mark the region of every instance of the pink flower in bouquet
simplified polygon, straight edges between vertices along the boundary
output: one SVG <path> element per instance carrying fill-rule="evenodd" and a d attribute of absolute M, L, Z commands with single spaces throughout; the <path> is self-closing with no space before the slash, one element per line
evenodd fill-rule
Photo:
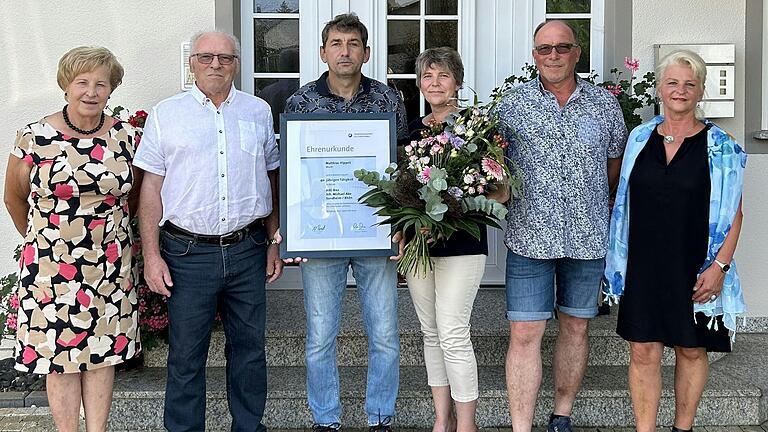
<path fill-rule="evenodd" d="M 14 293 L 10 296 L 9 300 L 9 304 L 12 309 L 17 310 L 18 310 L 20 303 L 19 305 L 19 300 L 18 295 Z"/>
<path fill-rule="evenodd" d="M 425 167 L 423 171 L 420 172 L 417 176 L 417 180 L 423 184 L 427 184 L 429 182 L 430 178 L 430 167 Z"/>
<path fill-rule="evenodd" d="M 16 330 L 17 328 L 17 323 L 18 319 L 16 313 L 8 313 L 7 317 L 6 318 L 6 325 L 9 329 Z"/>
<path fill-rule="evenodd" d="M 496 181 L 500 181 L 503 179 L 504 171 L 502 166 L 497 161 L 490 158 L 483 158 L 481 165 L 484 173 L 493 177 Z"/>
<path fill-rule="evenodd" d="M 625 57 L 625 67 L 632 72 L 634 72 L 638 71 L 640 66 L 639 63 L 639 59 L 635 58 L 631 60 L 630 59 L 629 57 Z"/>

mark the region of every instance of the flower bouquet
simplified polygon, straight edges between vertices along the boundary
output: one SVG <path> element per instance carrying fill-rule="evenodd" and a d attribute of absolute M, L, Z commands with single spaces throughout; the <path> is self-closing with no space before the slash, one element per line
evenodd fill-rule
<path fill-rule="evenodd" d="M 425 274 L 432 269 L 429 251 L 430 243 L 448 240 L 457 230 L 464 230 L 479 240 L 481 225 L 488 225 L 499 228 L 497 221 L 505 218 L 507 210 L 504 205 L 486 196 L 507 187 L 513 197 L 519 192 L 520 177 L 505 164 L 505 149 L 507 145 L 499 130 L 499 120 L 493 110 L 502 95 L 496 91 L 492 104 L 480 105 L 476 97 L 473 105 L 451 115 L 446 121 L 447 125 L 435 122 L 422 132 L 422 138 L 404 146 L 404 159 L 386 169 L 384 175 L 375 171 L 355 170 L 355 177 L 373 188 L 359 198 L 362 203 L 378 209 L 376 214 L 387 218 L 381 224 L 391 224 L 392 233 L 400 232 L 409 240 L 398 264 L 398 271 L 403 274 L 413 271 Z"/>

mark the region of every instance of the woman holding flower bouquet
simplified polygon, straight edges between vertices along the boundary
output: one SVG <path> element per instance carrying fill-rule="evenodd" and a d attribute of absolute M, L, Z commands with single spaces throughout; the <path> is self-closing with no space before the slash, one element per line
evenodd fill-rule
<path fill-rule="evenodd" d="M 428 382 L 432 390 L 436 419 L 433 431 L 476 431 L 475 416 L 478 389 L 477 366 L 471 339 L 469 322 L 474 300 L 482 278 L 488 249 L 486 226 L 481 226 L 479 239 L 464 230 L 455 231 L 447 240 L 440 238 L 430 239 L 429 253 L 433 271 L 421 272 L 417 266 L 405 275 L 423 333 L 425 363 L 427 368 Z M 434 129 L 442 130 L 446 121 L 458 112 L 457 93 L 463 82 L 463 66 L 459 54 L 450 47 L 428 49 L 419 55 L 416 61 L 417 85 L 432 109 L 429 115 L 412 121 L 409 126 L 412 142 L 409 146 L 415 146 Z M 497 187 L 491 192 L 491 187 L 482 183 L 471 187 L 500 203 L 508 200 L 508 187 Z"/>

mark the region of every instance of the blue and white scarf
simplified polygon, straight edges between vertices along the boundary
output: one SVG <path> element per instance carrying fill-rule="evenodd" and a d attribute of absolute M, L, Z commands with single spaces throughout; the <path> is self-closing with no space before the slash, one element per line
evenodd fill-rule
<path fill-rule="evenodd" d="M 733 137 L 706 119 L 705 123 L 711 126 L 707 133 L 707 148 L 711 186 L 709 213 L 709 232 L 707 256 L 699 271 L 699 274 L 712 264 L 730 229 L 741 201 L 744 172 L 747 156 Z M 617 303 L 624 291 L 628 251 L 627 247 L 629 227 L 629 178 L 638 155 L 645 146 L 655 127 L 665 119 L 662 115 L 637 127 L 630 134 L 624 155 L 616 199 L 611 217 L 609 239 L 603 291 L 610 303 Z M 716 300 L 702 304 L 694 304 L 694 317 L 697 312 L 701 312 L 710 317 L 722 316 L 724 325 L 729 329 L 733 338 L 735 334 L 737 317 L 745 313 L 746 309 L 735 260 L 729 272 L 725 273 L 722 292 Z M 717 321 L 712 319 L 709 324 L 717 329 Z"/>

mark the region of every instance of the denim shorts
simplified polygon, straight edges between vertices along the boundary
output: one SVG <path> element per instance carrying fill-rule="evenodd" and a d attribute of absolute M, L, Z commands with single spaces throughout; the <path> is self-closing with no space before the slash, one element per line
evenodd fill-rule
<path fill-rule="evenodd" d="M 583 260 L 569 258 L 547 259 L 535 259 L 521 256 L 507 249 L 506 280 L 506 318 L 511 321 L 535 321 L 552 319 L 555 306 L 561 312 L 577 318 L 594 318 L 597 314 L 597 307 L 601 281 L 605 265 L 604 259 Z"/>

